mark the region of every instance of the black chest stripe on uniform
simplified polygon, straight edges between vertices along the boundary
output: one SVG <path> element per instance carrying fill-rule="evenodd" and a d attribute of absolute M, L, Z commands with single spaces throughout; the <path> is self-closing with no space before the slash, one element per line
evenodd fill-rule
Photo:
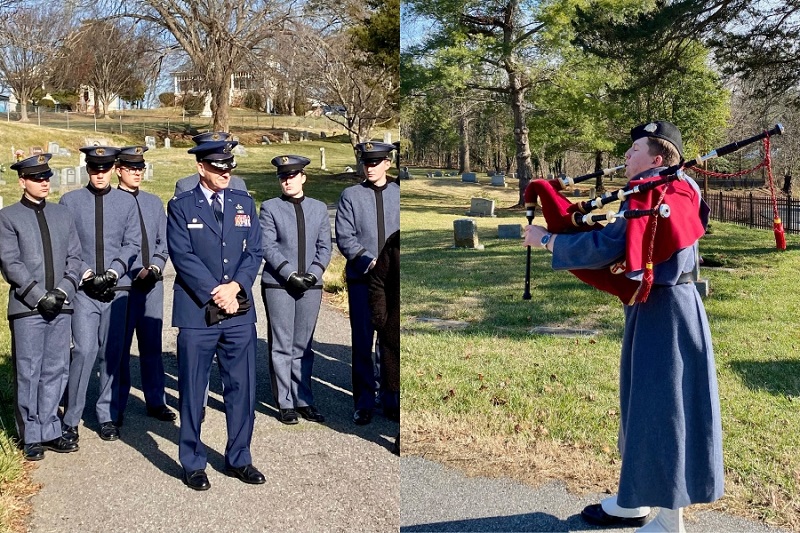
<path fill-rule="evenodd" d="M 298 250 L 298 255 L 297 272 L 299 276 L 305 273 L 306 257 L 306 239 L 305 222 L 303 209 L 301 203 L 293 203 L 296 217 L 297 227 L 297 234 L 298 240 L 297 244 Z"/>
<path fill-rule="evenodd" d="M 151 257 L 150 255 L 149 244 L 146 228 L 140 205 L 137 197 L 135 197 L 136 202 L 139 216 L 142 237 L 141 252 L 142 250 L 141 256 L 143 268 L 147 268 L 149 265 Z"/>
<path fill-rule="evenodd" d="M 385 232 L 384 207 L 382 195 L 382 190 L 378 189 L 374 189 L 376 200 L 377 227 L 378 231 L 378 244 L 377 251 L 379 254 L 384 245 L 386 237 Z"/>
<path fill-rule="evenodd" d="M 104 242 L 103 219 L 103 195 L 95 194 L 95 234 L 96 274 L 101 274 L 105 272 L 104 261 Z"/>
<path fill-rule="evenodd" d="M 55 280 L 53 254 L 51 237 L 48 224 L 43 209 L 36 209 L 35 211 L 40 232 L 44 259 L 45 281 L 45 286 L 48 291 L 53 289 L 55 285 Z"/>

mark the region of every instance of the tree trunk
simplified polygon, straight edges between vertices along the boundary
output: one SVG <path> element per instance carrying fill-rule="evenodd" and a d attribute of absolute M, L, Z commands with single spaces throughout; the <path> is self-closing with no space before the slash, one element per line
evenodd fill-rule
<path fill-rule="evenodd" d="M 596 179 L 595 187 L 597 195 L 601 195 L 605 190 L 603 183 L 603 176 L 598 176 Z M 602 164 L 602 152 L 598 151 L 595 154 L 595 171 L 599 171 L 603 169 Z"/>
<path fill-rule="evenodd" d="M 231 79 L 229 74 L 224 74 L 216 78 L 212 91 L 211 108 L 213 119 L 213 131 L 229 131 L 229 116 L 230 106 L 229 99 Z"/>
<path fill-rule="evenodd" d="M 469 124 L 469 119 L 463 113 L 459 119 L 459 173 L 461 174 L 471 172 L 470 151 Z"/>
<path fill-rule="evenodd" d="M 517 176 L 520 181 L 520 191 L 523 191 L 529 182 L 533 177 L 533 168 L 531 160 L 531 154 L 529 146 L 528 131 L 524 109 L 526 88 L 523 83 L 522 74 L 514 70 L 508 71 L 509 79 L 509 86 L 511 98 L 511 105 L 514 122 L 514 136 L 516 147 Z M 520 194 L 518 205 L 524 205 L 524 200 L 522 192 Z"/>
<path fill-rule="evenodd" d="M 23 96 L 19 103 L 21 115 L 20 116 L 20 122 L 29 122 L 29 119 L 27 109 L 28 99 Z"/>

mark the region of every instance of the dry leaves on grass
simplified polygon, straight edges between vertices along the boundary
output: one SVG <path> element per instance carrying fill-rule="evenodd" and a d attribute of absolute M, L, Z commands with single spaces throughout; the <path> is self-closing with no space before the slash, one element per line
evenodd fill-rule
<path fill-rule="evenodd" d="M 28 522 L 32 509 L 30 498 L 40 490 L 41 486 L 31 481 L 31 472 L 35 465 L 31 463 L 24 463 L 24 474 L 12 482 L 0 484 L 0 526 L 5 525 L 10 533 L 23 533 L 27 531 Z"/>

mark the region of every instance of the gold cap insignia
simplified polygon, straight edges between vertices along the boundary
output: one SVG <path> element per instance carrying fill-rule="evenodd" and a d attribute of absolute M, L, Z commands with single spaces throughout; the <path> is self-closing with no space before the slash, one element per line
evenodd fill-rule
<path fill-rule="evenodd" d="M 220 135 L 218 133 L 214 133 L 211 138 L 212 138 L 213 141 L 217 141 L 220 140 Z"/>
<path fill-rule="evenodd" d="M 368 141 L 365 145 L 365 149 L 368 151 L 372 150 L 373 148 L 373 144 L 369 142 Z"/>
<path fill-rule="evenodd" d="M 46 162 L 46 157 L 43 155 L 39 155 L 37 159 L 38 164 L 42 164 Z"/>
<path fill-rule="evenodd" d="M 143 153 L 142 147 L 138 146 L 137 146 L 135 150 L 135 154 L 139 154 L 139 155 Z"/>
<path fill-rule="evenodd" d="M 653 133 L 657 131 L 658 127 L 655 123 L 648 123 L 644 128 L 644 130 L 650 133 Z"/>
<path fill-rule="evenodd" d="M 97 156 L 101 156 L 105 155 L 105 149 L 101 147 L 97 148 L 96 147 L 95 153 Z"/>
<path fill-rule="evenodd" d="M 283 156 L 281 159 L 282 164 L 288 164 L 289 160 L 288 156 Z"/>

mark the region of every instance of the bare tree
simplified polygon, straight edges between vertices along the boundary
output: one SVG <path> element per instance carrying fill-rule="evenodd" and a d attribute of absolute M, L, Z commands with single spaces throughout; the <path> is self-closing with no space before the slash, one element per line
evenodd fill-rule
<path fill-rule="evenodd" d="M 54 29 L 56 21 L 59 15 L 55 10 L 43 8 L 22 8 L 12 13 L 3 11 L 0 17 L 0 74 L 20 104 L 22 122 L 28 122 L 27 106 L 35 90 L 41 89 L 45 82 L 47 64 L 52 54 L 59 35 Z"/>
<path fill-rule="evenodd" d="M 246 59 L 260 48 L 278 30 L 289 15 L 292 0 L 206 0 L 202 2 L 186 0 L 141 0 L 121 4 L 121 15 L 153 23 L 167 31 L 192 61 L 196 70 L 202 72 L 205 84 L 211 95 L 211 108 L 215 130 L 227 130 L 229 125 L 229 98 L 232 76 L 246 64 Z"/>
<path fill-rule="evenodd" d="M 76 90 L 83 84 L 93 88 L 96 103 L 95 114 L 102 117 L 107 117 L 109 104 L 118 96 L 129 93 L 132 87 L 146 84 L 154 77 L 159 57 L 154 51 L 155 47 L 153 39 L 140 24 L 116 20 L 91 20 L 85 22 L 66 39 L 58 54 L 51 77 L 53 85 L 60 88 L 70 88 Z"/>

